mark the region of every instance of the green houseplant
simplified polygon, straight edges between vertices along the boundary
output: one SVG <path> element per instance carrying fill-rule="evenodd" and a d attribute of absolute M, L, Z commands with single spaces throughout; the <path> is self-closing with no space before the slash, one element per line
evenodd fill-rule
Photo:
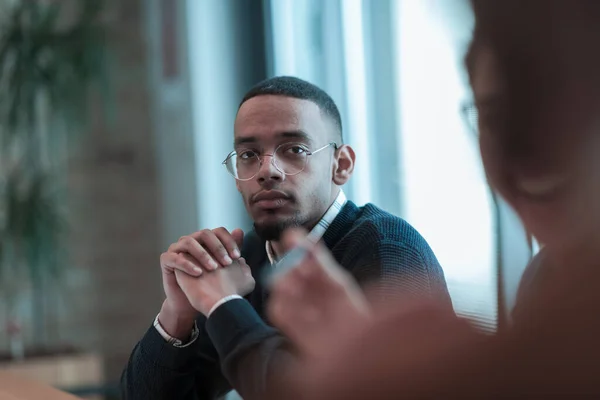
<path fill-rule="evenodd" d="M 94 84 L 104 89 L 109 88 L 105 31 L 101 20 L 102 0 L 56 1 L 25 0 L 4 1 L 0 8 L 0 303 L 4 303 L 5 329 L 9 333 L 11 358 L 23 358 L 25 354 L 21 324 L 32 330 L 34 341 L 30 346 L 37 349 L 48 348 L 46 329 L 49 323 L 47 310 L 50 293 L 59 293 L 68 263 L 65 239 L 67 231 L 67 165 L 70 142 L 84 132 L 88 114 L 88 96 Z M 23 301 L 23 292 L 30 293 L 31 321 L 24 321 L 17 305 Z"/>

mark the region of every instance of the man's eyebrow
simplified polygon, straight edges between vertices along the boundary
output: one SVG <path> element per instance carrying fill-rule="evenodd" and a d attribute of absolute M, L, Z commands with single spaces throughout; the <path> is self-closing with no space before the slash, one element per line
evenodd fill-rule
<path fill-rule="evenodd" d="M 301 130 L 296 130 L 298 131 L 293 131 L 283 132 L 277 135 L 286 138 L 291 138 L 304 140 L 309 142 L 313 142 L 310 136 L 305 132 Z"/>
<path fill-rule="evenodd" d="M 253 136 L 244 136 L 246 137 L 241 137 L 235 138 L 234 142 L 234 146 L 236 147 L 243 144 L 254 143 L 256 143 L 258 140 Z"/>
<path fill-rule="evenodd" d="M 286 131 L 276 134 L 276 138 L 287 138 L 301 140 L 306 141 L 312 143 L 312 139 L 307 133 L 301 130 L 295 130 L 293 131 Z M 238 146 L 244 144 L 256 143 L 259 142 L 256 135 L 250 135 L 246 136 L 235 138 L 234 142 L 234 146 Z"/>

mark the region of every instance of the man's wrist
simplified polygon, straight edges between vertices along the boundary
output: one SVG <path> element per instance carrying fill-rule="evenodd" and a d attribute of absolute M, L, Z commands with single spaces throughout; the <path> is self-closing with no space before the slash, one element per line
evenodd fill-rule
<path fill-rule="evenodd" d="M 243 297 L 237 294 L 232 294 L 234 295 L 229 295 L 222 298 L 213 304 L 213 305 L 208 312 L 206 316 L 207 316 L 208 319 L 212 313 L 223 304 L 229 301 L 239 299 L 243 299 Z"/>
<path fill-rule="evenodd" d="M 190 315 L 183 315 L 175 312 L 171 309 L 166 301 L 165 301 L 157 317 L 157 321 L 165 332 L 170 336 L 183 342 L 185 342 L 189 340 L 195 324 L 196 315 L 188 314 Z"/>
<path fill-rule="evenodd" d="M 162 337 L 166 342 L 175 347 L 182 348 L 188 347 L 195 342 L 199 335 L 199 330 L 195 322 L 191 333 L 189 339 L 185 342 L 170 335 L 166 332 L 160 323 L 158 314 L 153 325 L 156 330 Z"/>

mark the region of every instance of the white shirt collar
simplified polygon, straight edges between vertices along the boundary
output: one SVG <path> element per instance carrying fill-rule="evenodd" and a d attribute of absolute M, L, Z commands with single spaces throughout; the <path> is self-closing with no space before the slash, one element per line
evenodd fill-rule
<path fill-rule="evenodd" d="M 322 237 L 330 225 L 337 216 L 347 201 L 344 191 L 340 189 L 339 193 L 334 201 L 319 221 L 307 235 L 308 239 L 315 243 L 319 241 Z M 272 248 L 270 241 L 266 241 L 266 250 L 268 258 L 271 264 L 275 263 L 277 259 Z"/>

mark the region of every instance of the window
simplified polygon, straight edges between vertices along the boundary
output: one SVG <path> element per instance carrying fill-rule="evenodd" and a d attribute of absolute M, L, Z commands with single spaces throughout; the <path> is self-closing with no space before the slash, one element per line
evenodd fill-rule
<path fill-rule="evenodd" d="M 443 19 L 442 2 L 418 1 L 398 1 L 395 8 L 398 67 L 397 93 L 402 117 L 400 127 L 403 186 L 404 217 L 415 226 L 429 242 L 445 271 L 448 286 L 457 312 L 472 316 L 493 328 L 496 317 L 497 289 L 493 240 L 493 223 L 491 201 L 480 160 L 476 140 L 464 124 L 458 111 L 461 103 L 469 94 L 465 79 L 461 74 L 464 43 L 460 43 L 460 38 Z M 469 26 L 468 18 L 463 24 Z"/>
<path fill-rule="evenodd" d="M 272 0 L 266 2 L 270 29 L 272 75 L 291 74 L 309 80 L 327 90 L 341 109 L 347 142 L 358 152 L 356 172 L 346 190 L 349 198 L 359 204 L 372 202 L 404 218 L 419 230 L 432 247 L 445 271 L 448 286 L 457 312 L 472 317 L 487 329 L 494 329 L 498 313 L 499 251 L 513 251 L 514 241 L 509 249 L 499 249 L 497 237 L 511 235 L 526 245 L 511 229 L 519 229 L 517 218 L 502 224 L 504 233 L 495 233 L 500 225 L 481 164 L 476 140 L 461 119 L 460 104 L 471 96 L 462 62 L 471 31 L 472 18 L 466 2 L 451 0 L 329 0 Z M 516 261 L 517 273 L 511 272 L 515 288 L 526 259 Z M 516 288 L 507 291 L 511 297 Z"/>

